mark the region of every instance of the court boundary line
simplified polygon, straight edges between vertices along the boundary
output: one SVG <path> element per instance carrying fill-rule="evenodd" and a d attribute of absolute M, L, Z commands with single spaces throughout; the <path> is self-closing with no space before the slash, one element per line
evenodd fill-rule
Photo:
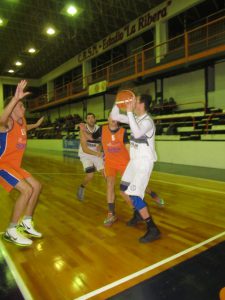
<path fill-rule="evenodd" d="M 44 173 L 46 172 L 41 173 L 43 172 L 38 173 L 40 172 L 36 173 L 32 172 L 32 174 L 37 175 L 70 175 L 74 176 L 79 175 L 85 175 L 85 171 L 84 173 L 65 173 L 59 172 L 51 173 L 48 172 Z"/>
<path fill-rule="evenodd" d="M 1 239 L 3 237 L 0 237 L 0 250 L 9 268 L 16 283 L 19 289 L 25 300 L 34 300 L 31 294 L 23 280 L 22 277 L 17 270 L 17 269 L 13 261 L 7 251 Z"/>
<path fill-rule="evenodd" d="M 183 177 L 184 179 L 188 177 L 188 178 L 200 180 L 198 181 L 206 181 L 215 182 L 219 182 L 223 183 L 223 181 L 221 180 L 208 178 L 200 177 L 198 175 L 198 177 L 191 175 L 180 174 L 174 173 L 165 172 L 161 171 L 153 170 L 153 173 L 158 173 L 159 175 L 161 174 L 165 174 L 169 176 L 174 176 Z M 207 167 L 205 167 L 209 169 L 211 168 Z M 187 164 L 186 166 L 188 166 Z M 221 168 L 220 170 L 222 170 Z"/>
<path fill-rule="evenodd" d="M 216 190 L 217 189 L 206 188 L 198 186 L 194 186 L 190 184 L 186 184 L 182 183 L 173 182 L 157 179 L 152 179 L 149 181 L 154 181 L 160 183 L 165 183 L 167 184 L 179 186 L 189 188 L 191 187 L 192 189 L 196 189 L 204 191 L 208 191 L 216 193 L 225 194 L 225 192 Z"/>
<path fill-rule="evenodd" d="M 174 260 L 201 247 L 215 240 L 220 238 L 225 235 L 225 231 L 223 231 L 223 232 L 204 241 L 197 244 L 178 253 L 160 261 L 156 263 L 138 271 L 113 282 L 93 291 L 74 299 L 75 300 L 85 300 L 102 293 L 113 288 L 139 276 L 144 274 L 156 268 Z"/>

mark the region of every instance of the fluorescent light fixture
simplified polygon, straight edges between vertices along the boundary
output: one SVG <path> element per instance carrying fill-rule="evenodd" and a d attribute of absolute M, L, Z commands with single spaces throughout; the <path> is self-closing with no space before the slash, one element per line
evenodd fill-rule
<path fill-rule="evenodd" d="M 54 28 L 50 27 L 46 29 L 46 33 L 49 35 L 54 35 L 56 32 Z"/>
<path fill-rule="evenodd" d="M 14 70 L 13 69 L 9 69 L 8 72 L 9 73 L 14 73 Z"/>
<path fill-rule="evenodd" d="M 36 52 L 36 49 L 32 47 L 28 49 L 28 52 L 32 54 Z"/>
<path fill-rule="evenodd" d="M 60 13 L 66 16 L 70 16 L 71 17 L 76 16 L 76 17 L 81 13 L 83 12 L 83 9 L 75 5 L 74 3 L 70 2 L 71 3 L 67 3 L 63 8 Z"/>
<path fill-rule="evenodd" d="M 77 12 L 77 8 L 73 5 L 69 5 L 67 9 L 66 10 L 66 11 L 69 15 L 74 16 Z"/>
<path fill-rule="evenodd" d="M 22 64 L 22 62 L 18 61 L 16 61 L 15 64 L 17 66 L 21 66 Z"/>
<path fill-rule="evenodd" d="M 0 17 L 0 27 L 6 26 L 8 22 L 8 20 L 2 17 Z"/>

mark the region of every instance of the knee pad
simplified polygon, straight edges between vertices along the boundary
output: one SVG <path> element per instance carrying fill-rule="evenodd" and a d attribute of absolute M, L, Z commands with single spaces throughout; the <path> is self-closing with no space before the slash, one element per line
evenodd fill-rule
<path fill-rule="evenodd" d="M 88 167 L 85 169 L 85 173 L 93 173 L 97 170 L 96 169 L 93 165 L 92 167 Z"/>
<path fill-rule="evenodd" d="M 139 211 L 141 209 L 147 206 L 146 202 L 140 197 L 138 196 L 130 196 L 131 199 L 134 207 L 135 207 L 135 209 Z"/>
<path fill-rule="evenodd" d="M 127 189 L 130 183 L 126 182 L 121 182 L 120 185 L 120 190 L 121 192 L 125 192 Z"/>

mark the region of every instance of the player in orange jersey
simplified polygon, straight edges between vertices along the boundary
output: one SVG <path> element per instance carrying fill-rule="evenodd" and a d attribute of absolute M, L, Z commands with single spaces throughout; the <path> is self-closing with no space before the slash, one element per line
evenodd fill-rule
<path fill-rule="evenodd" d="M 117 173 L 122 176 L 125 170 L 130 159 L 129 154 L 129 142 L 128 135 L 125 129 L 119 126 L 118 122 L 113 120 L 109 115 L 108 124 L 101 127 L 95 132 L 97 133 L 92 134 L 93 138 L 101 137 L 101 142 L 104 154 L 105 164 L 105 174 L 107 181 L 107 196 L 108 210 L 108 214 L 104 222 L 104 226 L 111 226 L 117 219 L 115 212 L 115 183 Z"/>
<path fill-rule="evenodd" d="M 24 232 L 34 237 L 42 237 L 42 234 L 34 229 L 32 221 L 32 217 L 36 206 L 39 194 L 41 190 L 41 185 L 33 176 L 23 169 L 21 167 L 23 155 L 26 147 L 27 137 L 26 133 L 27 131 L 38 127 L 43 122 L 43 117 L 34 124 L 27 125 L 25 118 L 25 108 L 21 100 L 30 93 L 23 90 L 26 88 L 27 82 L 23 79 L 17 86 L 15 94 L 9 101 L 0 117 L 0 185 L 4 187 L 6 191 L 10 192 L 12 189 L 16 189 L 20 194 L 13 209 L 12 214 L 11 221 L 3 236 L 4 239 L 21 246 L 28 246 L 32 244 L 32 240 L 21 233 Z"/>

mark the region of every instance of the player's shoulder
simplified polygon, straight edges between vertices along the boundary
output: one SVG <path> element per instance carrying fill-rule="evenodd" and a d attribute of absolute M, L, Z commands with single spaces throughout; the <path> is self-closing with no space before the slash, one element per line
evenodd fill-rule
<path fill-rule="evenodd" d="M 6 124 L 2 125 L 4 124 L 0 124 L 0 133 L 3 133 L 8 132 L 12 130 L 14 126 L 14 122 L 12 118 L 9 118 Z"/>
<path fill-rule="evenodd" d="M 146 113 L 145 115 L 138 119 L 142 122 L 152 122 L 153 120 L 150 114 Z"/>

